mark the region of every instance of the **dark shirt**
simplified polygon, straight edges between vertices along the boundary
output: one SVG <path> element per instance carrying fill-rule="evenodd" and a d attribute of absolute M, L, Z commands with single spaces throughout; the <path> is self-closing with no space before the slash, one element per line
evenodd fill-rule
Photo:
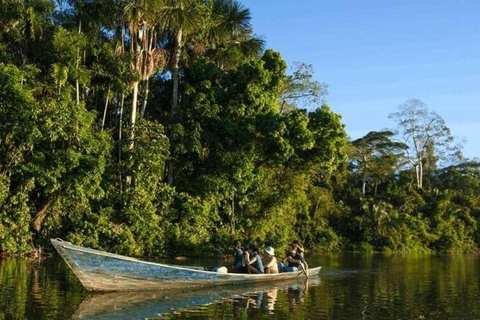
<path fill-rule="evenodd" d="M 260 273 L 264 273 L 264 269 L 263 264 L 261 258 L 261 257 L 256 251 L 250 258 L 250 260 L 254 260 L 252 259 L 256 258 L 256 260 L 254 263 L 250 264 L 257 269 Z"/>
<path fill-rule="evenodd" d="M 298 252 L 294 257 L 294 259 L 299 260 L 303 263 L 305 264 L 306 262 L 304 256 L 302 252 Z"/>
<path fill-rule="evenodd" d="M 303 263 L 306 263 L 304 256 L 304 252 L 301 248 L 297 246 L 296 248 L 296 252 L 297 254 L 295 255 L 298 257 L 293 259 L 299 260 Z"/>
<path fill-rule="evenodd" d="M 304 262 L 304 259 L 302 255 L 298 253 L 294 254 L 290 253 L 288 253 L 287 257 L 291 257 L 293 259 Z M 299 263 L 291 262 L 293 261 L 288 261 L 288 266 L 291 267 L 299 267 L 300 265 Z"/>
<path fill-rule="evenodd" d="M 236 249 L 234 254 L 235 258 L 234 265 L 235 268 L 241 268 L 244 266 L 243 253 L 242 249 L 238 248 L 239 249 Z"/>

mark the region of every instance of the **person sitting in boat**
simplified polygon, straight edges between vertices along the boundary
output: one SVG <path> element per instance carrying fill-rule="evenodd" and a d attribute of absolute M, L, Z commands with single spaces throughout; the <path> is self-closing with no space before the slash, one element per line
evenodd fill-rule
<path fill-rule="evenodd" d="M 284 264 L 286 261 L 287 265 L 283 268 L 283 271 L 288 272 L 298 271 L 300 262 L 299 260 L 293 258 L 296 256 L 296 251 L 291 248 L 288 248 L 286 251 L 286 256 L 284 260 L 283 259 Z"/>
<path fill-rule="evenodd" d="M 304 257 L 304 249 L 300 244 L 298 240 L 293 240 L 292 245 L 292 249 L 294 249 L 296 253 L 296 256 L 294 257 L 296 260 L 300 260 L 303 264 L 304 269 L 307 273 L 308 271 L 308 265 Z"/>
<path fill-rule="evenodd" d="M 258 247 L 252 245 L 248 248 L 250 249 L 244 253 L 244 259 L 249 273 L 262 274 L 264 273 L 264 269 L 261 257 L 259 253 L 259 251 Z"/>
<path fill-rule="evenodd" d="M 262 262 L 264 267 L 264 270 L 266 274 L 274 274 L 279 273 L 278 264 L 276 259 L 274 255 L 274 249 L 269 246 L 264 249 L 265 253 L 262 258 Z"/>
<path fill-rule="evenodd" d="M 303 267 L 302 262 L 298 254 L 293 247 L 292 245 L 290 248 L 286 250 L 286 258 L 282 261 L 288 263 L 288 265 L 286 265 L 282 263 L 281 266 L 281 272 L 290 272 L 299 271 Z"/>
<path fill-rule="evenodd" d="M 240 241 L 236 241 L 234 244 L 234 260 L 233 267 L 231 271 L 232 272 L 241 273 L 246 272 L 244 257 L 244 252 Z"/>

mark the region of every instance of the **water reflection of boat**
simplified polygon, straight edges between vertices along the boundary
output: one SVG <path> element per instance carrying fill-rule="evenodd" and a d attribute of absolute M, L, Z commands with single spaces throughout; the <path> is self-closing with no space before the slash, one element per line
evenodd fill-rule
<path fill-rule="evenodd" d="M 246 283 L 250 284 L 271 281 L 283 281 L 301 276 L 298 272 L 288 272 L 276 274 L 247 274 L 221 273 L 204 270 L 200 267 L 188 267 L 156 263 L 143 261 L 128 257 L 73 245 L 65 241 L 52 239 L 51 241 L 53 245 L 86 289 L 90 291 L 131 291 L 156 290 L 187 287 L 220 285 Z M 316 276 L 320 271 L 321 267 L 309 269 L 308 276 Z"/>
<path fill-rule="evenodd" d="M 289 310 L 292 311 L 300 305 L 304 303 L 306 294 L 308 289 L 308 283 L 305 283 L 305 286 L 302 287 L 298 286 L 292 286 L 288 288 L 287 297 L 289 305 Z"/>
<path fill-rule="evenodd" d="M 248 286 L 236 286 L 228 285 L 220 287 L 213 287 L 195 288 L 191 290 L 181 290 L 130 292 L 93 293 L 86 297 L 72 317 L 74 319 L 142 319 L 161 316 L 169 313 L 188 310 L 229 299 L 233 301 L 232 306 L 234 313 L 242 309 L 259 309 L 265 313 L 274 313 L 278 292 L 288 290 L 288 298 L 299 301 L 298 296 L 289 294 L 296 291 L 302 296 L 306 295 L 308 288 L 307 284 L 318 285 L 321 281 L 317 278 L 308 280 L 292 280 L 282 283 L 269 284 L 265 283 L 255 284 Z"/>

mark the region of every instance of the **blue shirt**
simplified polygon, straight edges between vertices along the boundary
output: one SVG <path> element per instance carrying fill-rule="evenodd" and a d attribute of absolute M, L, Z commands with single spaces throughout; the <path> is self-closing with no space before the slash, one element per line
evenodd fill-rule
<path fill-rule="evenodd" d="M 242 268 L 244 266 L 243 253 L 242 249 L 238 248 L 239 249 L 236 249 L 234 254 L 235 256 L 234 267 L 237 268 Z"/>
<path fill-rule="evenodd" d="M 256 259 L 254 263 L 250 264 L 254 267 L 258 270 L 259 270 L 260 273 L 264 273 L 264 269 L 263 264 L 261 258 L 261 257 L 256 251 L 251 257 L 250 259 L 253 260 L 254 257 Z"/>

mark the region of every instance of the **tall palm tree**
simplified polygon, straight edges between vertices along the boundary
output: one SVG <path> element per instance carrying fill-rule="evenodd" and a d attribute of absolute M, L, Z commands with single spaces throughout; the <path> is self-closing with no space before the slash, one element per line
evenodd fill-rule
<path fill-rule="evenodd" d="M 244 7 L 236 1 L 230 0 L 215 0 L 211 2 L 196 0 L 164 0 L 164 6 L 162 13 L 163 26 L 169 34 L 170 40 L 173 44 L 170 67 L 173 86 L 171 115 L 173 116 L 177 113 L 179 104 L 179 90 L 181 63 L 185 55 L 185 49 L 192 49 L 194 55 L 205 54 L 213 58 L 219 66 L 225 66 L 227 62 L 228 50 L 238 48 L 244 57 L 251 57 L 258 56 L 263 50 L 263 41 L 252 36 L 251 18 L 249 10 Z M 169 162 L 167 166 L 168 183 L 173 185 L 173 163 Z"/>
<path fill-rule="evenodd" d="M 246 59 L 256 58 L 264 51 L 264 41 L 253 35 L 253 29 L 251 23 L 251 15 L 249 9 L 237 1 L 233 0 L 215 0 L 213 3 L 212 25 L 207 35 L 207 53 L 220 67 L 225 68 L 232 63 L 232 59 L 229 60 L 229 56 L 234 50 Z M 235 68 L 235 65 L 230 66 Z"/>
<path fill-rule="evenodd" d="M 158 0 L 135 0 L 130 2 L 123 8 L 123 19 L 129 34 L 130 48 L 130 52 L 133 58 L 132 63 L 132 69 L 139 73 L 139 78 L 133 82 L 132 89 L 133 88 L 131 118 L 131 125 L 135 127 L 138 107 L 138 96 L 139 82 L 142 80 L 146 81 L 157 71 L 165 66 L 166 60 L 166 51 L 157 48 L 158 34 L 160 13 L 164 8 L 163 2 Z M 144 112 L 148 94 L 148 83 L 147 81 L 146 91 L 142 112 Z M 122 43 L 125 43 L 125 35 L 122 33 Z M 132 141 L 131 147 L 134 146 Z"/>
<path fill-rule="evenodd" d="M 171 55 L 171 73 L 173 86 L 172 99 L 172 115 L 177 112 L 179 101 L 179 87 L 182 56 L 186 47 L 201 48 L 201 50 L 194 50 L 196 54 L 202 53 L 210 55 L 221 67 L 226 64 L 226 53 L 233 48 L 238 49 L 244 57 L 251 58 L 259 55 L 263 51 L 264 41 L 253 36 L 252 31 L 250 11 L 237 1 L 231 0 L 213 0 L 211 8 L 209 3 L 198 0 L 163 0 L 160 19 L 165 30 L 169 33 L 173 47 Z"/>
<path fill-rule="evenodd" d="M 200 10 L 202 7 L 202 2 L 198 0 L 164 0 L 160 16 L 164 29 L 169 32 L 173 41 L 173 52 L 171 62 L 171 72 L 173 85 L 172 102 L 172 115 L 176 112 L 178 106 L 179 98 L 180 63 L 184 47 L 189 35 L 198 31 L 201 27 L 203 18 Z"/>

